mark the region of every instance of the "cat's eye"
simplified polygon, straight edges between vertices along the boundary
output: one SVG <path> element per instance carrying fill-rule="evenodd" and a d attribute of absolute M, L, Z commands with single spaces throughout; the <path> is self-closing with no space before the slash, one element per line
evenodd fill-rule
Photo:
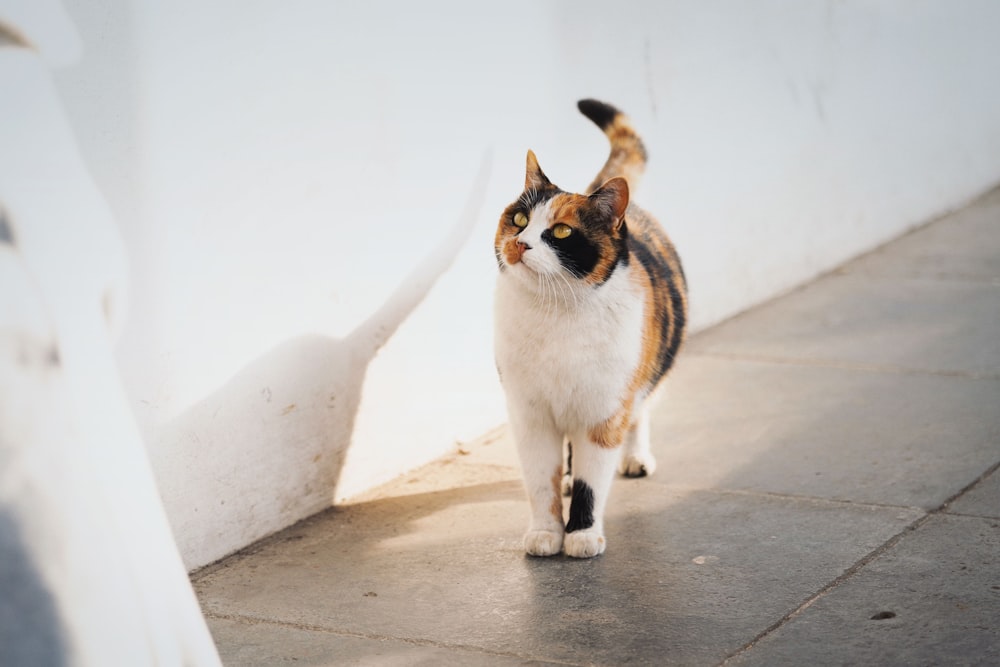
<path fill-rule="evenodd" d="M 561 223 L 556 225 L 552 229 L 552 235 L 557 239 L 564 239 L 568 237 L 572 234 L 573 230 L 570 226 Z"/>
<path fill-rule="evenodd" d="M 528 220 L 525 214 L 521 212 L 516 212 L 513 217 L 513 224 L 520 228 L 524 228 L 528 225 Z"/>

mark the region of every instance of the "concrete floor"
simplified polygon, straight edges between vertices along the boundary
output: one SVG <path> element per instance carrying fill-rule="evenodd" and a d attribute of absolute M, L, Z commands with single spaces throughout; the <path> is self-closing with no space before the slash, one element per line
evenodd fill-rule
<path fill-rule="evenodd" d="M 651 479 L 617 480 L 607 516 L 608 552 L 594 560 L 528 558 L 520 547 L 528 511 L 511 444 L 503 430 L 352 502 L 323 512 L 195 575 L 194 582 L 224 662 L 229 665 L 512 665 L 516 664 L 881 665 L 1000 664 L 1000 298 L 1000 194 L 999 189 L 951 216 L 930 224 L 794 292 L 692 338 L 684 350 L 654 417 L 653 438 L 660 469 Z"/>

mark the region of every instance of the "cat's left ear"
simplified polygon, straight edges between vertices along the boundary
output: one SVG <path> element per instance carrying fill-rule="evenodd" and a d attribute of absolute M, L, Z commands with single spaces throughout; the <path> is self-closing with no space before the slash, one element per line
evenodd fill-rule
<path fill-rule="evenodd" d="M 539 165 L 536 157 L 533 151 L 529 149 L 527 153 L 526 160 L 525 190 L 541 190 L 551 186 L 551 183 L 542 171 Z"/>
<path fill-rule="evenodd" d="M 622 177 L 615 177 L 610 179 L 590 195 L 591 202 L 598 207 L 614 220 L 614 228 L 619 227 L 624 217 L 629 201 L 629 190 L 627 182 Z"/>

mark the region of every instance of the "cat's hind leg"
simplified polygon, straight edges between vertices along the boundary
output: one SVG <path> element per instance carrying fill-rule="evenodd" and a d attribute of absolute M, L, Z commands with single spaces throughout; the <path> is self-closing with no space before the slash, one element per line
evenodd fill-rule
<path fill-rule="evenodd" d="M 619 473 L 627 477 L 641 477 L 653 474 L 656 468 L 656 461 L 650 449 L 650 431 L 648 406 L 644 404 L 632 422 L 626 435 L 618 467 Z"/>
<path fill-rule="evenodd" d="M 565 453 L 562 483 L 562 494 L 566 497 L 570 497 L 572 492 L 573 479 L 572 470 L 572 442 L 567 440 L 564 447 Z"/>

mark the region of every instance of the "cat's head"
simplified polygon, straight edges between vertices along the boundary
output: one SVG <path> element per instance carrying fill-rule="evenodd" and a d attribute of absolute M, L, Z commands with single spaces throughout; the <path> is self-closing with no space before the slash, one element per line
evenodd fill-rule
<path fill-rule="evenodd" d="M 606 281 L 626 253 L 627 230 L 624 219 L 629 200 L 628 186 L 624 178 L 612 178 L 588 196 L 565 192 L 552 184 L 542 171 L 533 152 L 528 150 L 524 190 L 518 199 L 506 208 L 500 218 L 495 239 L 495 251 L 500 270 L 515 276 L 529 286 L 544 285 L 550 277 L 562 281 L 599 285 Z"/>

